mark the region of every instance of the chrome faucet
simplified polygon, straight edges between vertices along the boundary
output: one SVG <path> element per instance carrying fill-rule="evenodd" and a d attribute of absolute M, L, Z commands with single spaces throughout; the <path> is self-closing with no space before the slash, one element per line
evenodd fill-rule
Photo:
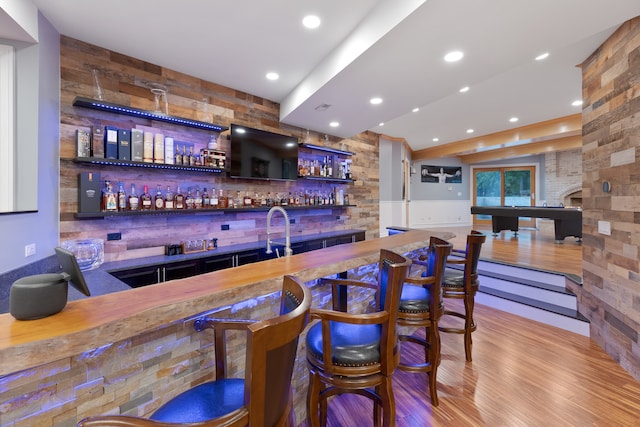
<path fill-rule="evenodd" d="M 289 256 L 293 253 L 290 246 L 290 227 L 289 218 L 287 212 L 282 207 L 278 206 L 274 206 L 268 211 L 267 218 L 267 234 L 266 253 L 270 254 L 273 252 L 270 245 L 275 244 L 284 246 L 284 251 L 284 256 Z M 282 243 L 274 242 L 270 239 L 270 235 L 271 219 L 275 211 L 281 212 L 283 214 L 285 222 L 285 233 L 286 239 L 284 245 Z"/>

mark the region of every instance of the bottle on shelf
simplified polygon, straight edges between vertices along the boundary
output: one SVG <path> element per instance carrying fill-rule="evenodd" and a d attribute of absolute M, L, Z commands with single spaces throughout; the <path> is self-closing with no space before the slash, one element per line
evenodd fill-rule
<path fill-rule="evenodd" d="M 143 192 L 140 198 L 140 203 L 142 211 L 143 210 L 151 210 L 153 205 L 152 198 L 150 194 L 149 195 L 148 185 L 145 184 L 143 187 Z"/>
<path fill-rule="evenodd" d="M 128 197 L 128 209 L 131 211 L 137 211 L 139 208 L 139 200 L 134 183 L 131 184 L 131 189 L 130 193 Z"/>
<path fill-rule="evenodd" d="M 228 198 L 224 195 L 224 192 L 222 188 L 220 190 L 219 188 L 218 207 L 221 209 L 227 209 L 229 206 L 228 202 Z"/>
<path fill-rule="evenodd" d="M 218 194 L 215 188 L 212 188 L 211 196 L 210 200 L 210 204 L 211 208 L 218 208 L 219 204 L 219 199 Z"/>
<path fill-rule="evenodd" d="M 245 207 L 250 207 L 254 204 L 253 203 L 251 196 L 250 196 L 248 191 L 246 191 L 245 194 L 243 201 L 244 208 Z"/>
<path fill-rule="evenodd" d="M 273 205 L 273 201 L 270 190 L 267 194 L 266 201 L 267 208 L 268 207 L 272 207 Z"/>
<path fill-rule="evenodd" d="M 208 192 L 206 187 L 203 188 L 202 199 L 202 207 L 205 208 L 210 208 L 211 202 L 210 196 Z"/>
<path fill-rule="evenodd" d="M 164 208 L 168 210 L 173 210 L 174 208 L 174 196 L 169 185 L 167 188 L 166 192 L 164 196 Z"/>
<path fill-rule="evenodd" d="M 127 209 L 127 197 L 124 189 L 124 185 L 122 181 L 119 182 L 119 187 L 117 196 L 118 200 L 118 211 L 126 211 Z"/>
<path fill-rule="evenodd" d="M 112 185 L 110 181 L 107 181 L 107 184 L 105 192 L 105 211 L 114 212 L 118 210 L 117 196 L 113 191 Z"/>
<path fill-rule="evenodd" d="M 195 193 L 194 196 L 194 208 L 197 209 L 201 209 L 203 206 L 203 198 L 201 193 L 199 187 L 196 187 Z"/>
<path fill-rule="evenodd" d="M 236 195 L 234 201 L 234 206 L 235 208 L 239 208 L 243 207 L 244 203 L 243 196 L 242 198 L 241 193 L 238 189 L 236 192 Z"/>
<path fill-rule="evenodd" d="M 183 163 L 183 157 L 179 150 L 177 146 L 176 145 L 175 154 L 175 159 L 174 163 L 177 165 L 182 165 Z"/>
<path fill-rule="evenodd" d="M 161 187 L 158 183 L 156 193 L 154 197 L 154 209 L 159 210 L 163 210 L 164 208 L 164 197 L 161 190 Z"/>
<path fill-rule="evenodd" d="M 260 197 L 258 193 L 259 192 L 255 192 L 254 197 L 252 203 L 253 207 L 260 207 L 261 201 Z"/>
<path fill-rule="evenodd" d="M 230 189 L 229 191 L 228 189 L 226 199 L 227 197 L 227 207 L 230 209 L 234 208 L 234 202 L 235 202 Z"/>
<path fill-rule="evenodd" d="M 194 209 L 195 207 L 195 200 L 192 191 L 191 187 L 188 187 L 187 192 L 185 199 L 185 208 L 188 209 Z"/>
<path fill-rule="evenodd" d="M 174 209 L 179 210 L 185 209 L 185 198 L 181 191 L 180 186 L 177 186 L 176 195 L 175 193 L 174 200 Z"/>

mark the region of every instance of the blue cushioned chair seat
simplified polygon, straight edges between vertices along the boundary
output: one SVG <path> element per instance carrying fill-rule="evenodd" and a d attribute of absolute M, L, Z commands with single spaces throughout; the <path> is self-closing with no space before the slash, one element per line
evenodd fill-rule
<path fill-rule="evenodd" d="M 380 325 L 354 325 L 331 321 L 330 325 L 333 359 L 333 363 L 337 365 L 350 366 L 361 366 L 368 365 L 380 362 L 380 341 L 381 329 Z M 307 350 L 311 352 L 316 359 L 323 360 L 323 344 L 321 323 L 317 323 L 310 328 L 307 334 Z"/>
<path fill-rule="evenodd" d="M 162 406 L 151 416 L 152 420 L 177 423 L 191 423 L 207 421 L 229 413 L 244 406 L 244 379 L 233 378 L 204 383 L 188 390 L 177 396 Z"/>
<path fill-rule="evenodd" d="M 405 283 L 403 286 L 400 303 L 400 311 L 409 312 L 428 312 L 429 310 L 430 290 L 422 286 L 410 285 Z"/>

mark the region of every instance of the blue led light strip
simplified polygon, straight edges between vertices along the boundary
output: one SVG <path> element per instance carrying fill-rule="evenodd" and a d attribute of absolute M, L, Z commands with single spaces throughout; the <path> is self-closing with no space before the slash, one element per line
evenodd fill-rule
<path fill-rule="evenodd" d="M 208 123 L 179 117 L 161 114 L 144 110 L 124 106 L 82 97 L 76 97 L 72 105 L 98 110 L 154 120 L 186 126 L 195 128 L 204 129 L 220 132 L 227 130 L 228 127 Z"/>

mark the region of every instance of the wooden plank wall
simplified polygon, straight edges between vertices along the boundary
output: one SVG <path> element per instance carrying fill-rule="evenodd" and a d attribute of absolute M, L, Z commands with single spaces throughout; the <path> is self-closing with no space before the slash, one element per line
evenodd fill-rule
<path fill-rule="evenodd" d="M 279 122 L 279 104 L 152 64 L 67 37 L 61 36 L 61 49 L 60 220 L 60 240 L 87 238 L 106 238 L 107 233 L 121 233 L 123 240 L 105 242 L 105 261 L 163 254 L 164 245 L 187 240 L 217 237 L 221 246 L 265 240 L 266 212 L 201 214 L 169 216 L 137 216 L 92 220 L 78 220 L 74 215 L 77 211 L 77 176 L 80 171 L 101 172 L 101 179 L 109 178 L 113 182 L 123 181 L 127 192 L 133 182 L 139 194 L 146 183 L 153 192 L 159 183 L 164 191 L 169 184 L 174 192 L 179 184 L 184 192 L 189 185 L 203 187 L 245 192 L 273 193 L 306 190 L 329 191 L 335 184 L 300 181 L 287 183 L 234 179 L 222 175 L 86 165 L 74 163 L 76 130 L 109 125 L 124 128 L 138 126 L 155 126 L 178 141 L 192 141 L 202 147 L 209 141 L 210 132 L 71 106 L 76 96 L 95 97 L 91 69 L 98 69 L 105 101 L 150 110 L 154 110 L 154 99 L 147 86 L 150 81 L 168 86 L 169 114 L 199 120 L 210 119 L 214 123 L 226 126 L 235 123 L 274 132 L 294 135 L 302 140 L 307 130 L 284 125 Z M 340 185 L 357 207 L 348 208 L 297 210 L 289 212 L 295 222 L 292 226 L 292 236 L 346 229 L 366 229 L 366 239 L 379 237 L 379 179 L 378 134 L 367 132 L 345 139 L 317 134 L 311 131 L 312 143 L 354 152 L 352 170 L 356 183 Z M 229 151 L 228 142 L 224 136 L 218 139 L 222 149 Z M 277 231 L 283 231 L 283 221 L 275 223 Z M 230 226 L 229 231 L 221 231 L 222 223 Z M 207 99 L 206 110 L 202 100 Z"/>
<path fill-rule="evenodd" d="M 583 265 L 583 287 L 575 289 L 579 297 L 581 312 L 591 320 L 591 337 L 636 378 L 640 381 L 640 214 L 640 200 L 639 195 L 640 172 L 638 160 L 640 147 L 640 16 L 625 23 L 595 52 L 583 64 Z M 611 225 L 611 235 L 599 234 L 598 221 L 608 221 Z M 602 189 L 603 180 L 611 182 L 611 193 L 605 193 Z"/>

